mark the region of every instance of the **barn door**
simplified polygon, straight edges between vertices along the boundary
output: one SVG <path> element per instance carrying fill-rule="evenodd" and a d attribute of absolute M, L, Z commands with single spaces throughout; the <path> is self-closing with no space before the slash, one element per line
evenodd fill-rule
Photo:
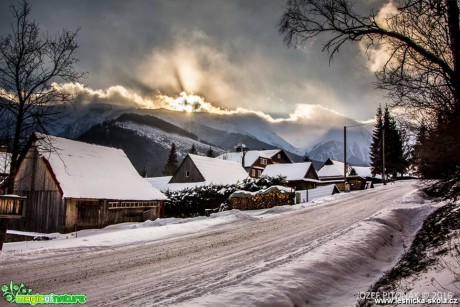
<path fill-rule="evenodd" d="M 77 225 L 78 229 L 89 228 L 97 228 L 99 225 L 100 207 L 98 201 L 78 201 L 77 204 L 78 217 L 77 218 Z"/>

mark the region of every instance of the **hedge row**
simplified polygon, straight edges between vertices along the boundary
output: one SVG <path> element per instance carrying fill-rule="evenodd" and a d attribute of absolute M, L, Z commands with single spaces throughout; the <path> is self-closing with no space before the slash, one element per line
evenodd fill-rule
<path fill-rule="evenodd" d="M 205 209 L 218 209 L 222 203 L 226 202 L 230 195 L 237 190 L 243 190 L 252 192 L 267 188 L 274 185 L 280 185 L 285 186 L 287 181 L 282 177 L 273 178 L 264 176 L 256 179 L 245 179 L 241 184 L 227 185 L 219 185 L 201 186 L 193 188 L 190 188 L 179 191 L 168 191 L 165 193 L 168 198 L 165 205 L 165 217 L 191 217 L 205 215 L 206 213 Z"/>

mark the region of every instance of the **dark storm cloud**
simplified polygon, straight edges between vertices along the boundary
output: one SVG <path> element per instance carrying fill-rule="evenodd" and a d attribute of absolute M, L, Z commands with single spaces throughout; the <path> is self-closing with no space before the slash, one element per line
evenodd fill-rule
<path fill-rule="evenodd" d="M 72 29 L 81 28 L 78 36 L 80 61 L 79 68 L 90 73 L 84 84 L 93 89 L 104 89 L 114 85 L 120 85 L 139 92 L 143 95 L 151 95 L 157 90 L 167 94 L 178 94 L 182 89 L 200 94 L 219 107 L 230 108 L 242 107 L 272 113 L 293 113 L 296 104 L 319 104 L 353 118 L 364 120 L 372 117 L 384 93 L 374 90 L 373 75 L 366 65 L 366 57 L 362 55 L 358 45 L 347 45 L 329 66 L 328 55 L 321 52 L 321 41 L 317 40 L 301 49 L 287 49 L 278 32 L 278 23 L 282 13 L 284 2 L 280 0 L 236 1 L 196 0 L 132 1 L 106 0 L 92 1 L 86 0 L 72 1 L 44 0 L 32 2 L 32 15 L 39 23 L 42 30 L 53 34 L 63 28 Z M 10 19 L 7 0 L 0 3 L 0 20 L 1 32 L 8 32 Z M 367 5 L 376 5 L 377 1 L 366 1 Z"/>

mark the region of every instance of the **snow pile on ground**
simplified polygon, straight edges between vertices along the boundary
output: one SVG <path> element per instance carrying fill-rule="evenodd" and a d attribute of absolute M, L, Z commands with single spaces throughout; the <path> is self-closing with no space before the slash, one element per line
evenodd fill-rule
<path fill-rule="evenodd" d="M 8 230 L 8 233 L 23 234 L 30 235 L 31 237 L 50 236 L 54 240 L 42 241 L 29 241 L 5 243 L 3 247 L 3 253 L 15 257 L 40 257 L 44 254 L 61 253 L 76 253 L 78 249 L 110 247 L 127 245 L 137 243 L 149 242 L 191 234 L 230 224 L 240 223 L 257 219 L 254 217 L 238 210 L 232 210 L 217 213 L 213 213 L 210 217 L 201 216 L 187 219 L 175 218 L 158 219 L 153 221 L 148 221 L 140 223 L 123 223 L 108 226 L 102 229 L 93 229 L 81 230 L 76 233 L 46 235 L 48 234 L 20 232 Z"/>
<path fill-rule="evenodd" d="M 432 302 L 438 304 L 451 304 L 456 306 L 460 305 L 460 204 L 449 203 L 437 209 L 424 223 L 423 227 L 417 234 L 409 250 L 393 269 L 388 272 L 369 290 L 378 293 L 405 293 L 402 297 L 418 299 L 417 303 L 422 304 Z M 366 300 L 367 305 L 372 305 L 372 301 Z"/>
<path fill-rule="evenodd" d="M 49 234 L 20 232 L 8 229 L 8 233 L 14 234 L 27 235 L 31 237 L 49 237 L 53 239 L 48 241 L 25 241 L 21 242 L 5 243 L 3 247 L 3 252 L 12 256 L 25 256 L 32 257 L 47 253 L 53 253 L 53 250 L 61 250 L 60 253 L 73 253 L 80 248 L 97 248 L 128 245 L 136 243 L 149 242 L 181 236 L 219 227 L 223 227 L 230 224 L 249 222 L 255 219 L 265 218 L 288 212 L 325 204 L 331 201 L 343 199 L 355 195 L 352 193 L 341 193 L 315 200 L 315 203 L 307 203 L 290 206 L 288 205 L 258 210 L 244 211 L 234 210 L 214 213 L 209 217 L 201 216 L 193 218 L 167 218 L 139 223 L 126 223 L 111 225 L 101 229 L 90 229 L 64 234 Z M 34 250 L 42 250 L 35 254 Z"/>

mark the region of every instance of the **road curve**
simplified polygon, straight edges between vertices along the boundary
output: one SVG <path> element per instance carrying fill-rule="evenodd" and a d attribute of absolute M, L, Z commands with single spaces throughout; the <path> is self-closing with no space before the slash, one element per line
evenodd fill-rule
<path fill-rule="evenodd" d="M 50 258 L 21 261 L 9 261 L 0 265 L 0 283 L 11 280 L 24 283 L 32 288 L 34 292 L 86 294 L 88 306 L 154 306 L 171 305 L 204 295 L 210 292 L 240 283 L 249 277 L 279 266 L 305 254 L 325 242 L 340 235 L 345 229 L 400 200 L 402 196 L 414 189 L 413 182 L 399 182 L 396 184 L 351 194 L 347 198 L 311 208 L 298 210 L 273 217 L 252 220 L 182 237 L 95 251 L 62 255 L 50 254 Z"/>

